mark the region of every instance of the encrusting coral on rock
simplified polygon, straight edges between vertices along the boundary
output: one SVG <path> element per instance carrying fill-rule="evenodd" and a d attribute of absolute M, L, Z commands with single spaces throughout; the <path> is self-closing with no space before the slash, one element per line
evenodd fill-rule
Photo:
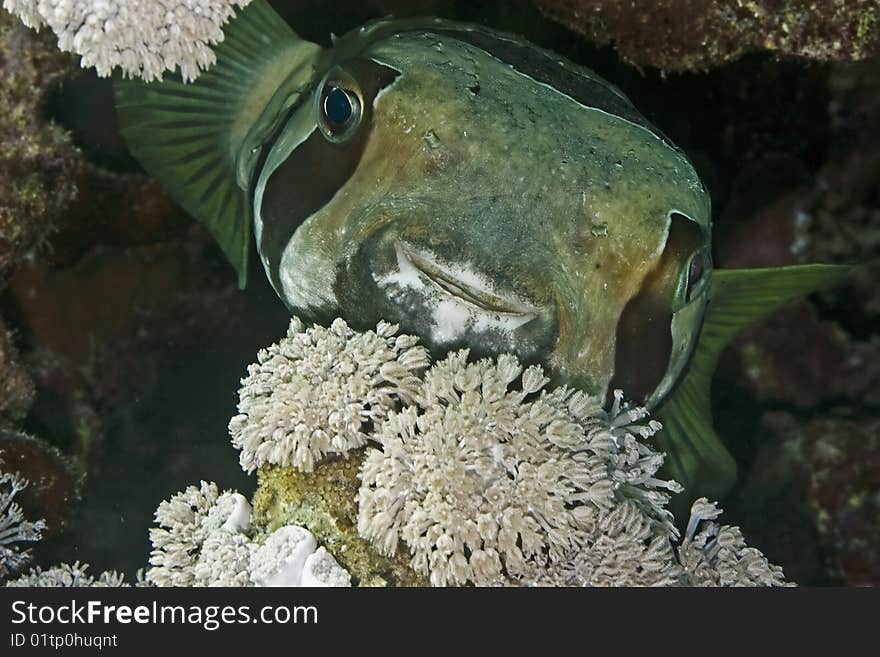
<path fill-rule="evenodd" d="M 865 59 L 880 50 L 880 8 L 874 0 L 654 0 L 636 3 L 619 0 L 534 0 L 545 13 L 600 44 L 612 42 L 623 58 L 633 63 L 677 71 L 700 69 L 729 62 L 748 52 L 763 49 L 823 61 Z"/>
<path fill-rule="evenodd" d="M 350 573 L 353 585 L 379 587 L 428 586 L 429 580 L 411 569 L 409 555 L 403 550 L 392 556 L 384 556 L 365 538 L 358 533 L 358 496 L 361 482 L 358 477 L 365 447 L 342 456 L 332 456 L 317 465 L 313 472 L 305 473 L 290 467 L 267 465 L 258 470 L 259 486 L 253 498 L 254 526 L 260 534 L 270 533 L 278 528 L 291 524 L 307 527 L 327 550 L 338 558 L 341 565 Z"/>
<path fill-rule="evenodd" d="M 3 183 L 0 187 L 0 282 L 18 263 L 43 242 L 57 220 L 71 203 L 77 192 L 74 174 L 78 166 L 78 155 L 65 130 L 44 118 L 41 105 L 45 89 L 71 67 L 70 59 L 50 46 L 42 36 L 30 34 L 12 17 L 0 10 L 0 179 Z"/>

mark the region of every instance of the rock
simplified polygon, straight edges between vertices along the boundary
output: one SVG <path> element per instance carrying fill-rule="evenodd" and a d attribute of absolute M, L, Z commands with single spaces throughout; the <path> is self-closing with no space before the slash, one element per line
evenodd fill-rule
<path fill-rule="evenodd" d="M 733 197 L 720 220 L 717 235 L 718 265 L 729 268 L 760 267 L 820 262 L 855 265 L 852 274 L 836 288 L 808 300 L 792 304 L 740 335 L 733 348 L 740 362 L 738 381 L 760 402 L 785 402 L 804 409 L 840 399 L 857 399 L 875 405 L 880 401 L 880 268 L 880 199 L 876 182 L 880 176 L 880 144 L 875 127 L 880 121 L 880 61 L 833 67 L 829 75 L 832 141 L 816 174 L 788 175 L 789 185 L 778 174 L 783 168 L 795 169 L 789 160 L 774 159 L 742 178 L 734 188 Z M 775 176 L 780 179 L 776 190 L 769 188 L 768 197 L 754 208 L 744 208 L 741 199 L 755 200 L 761 193 L 755 190 Z"/>
<path fill-rule="evenodd" d="M 354 586 L 427 586 L 427 580 L 414 572 L 409 565 L 410 555 L 401 550 L 393 559 L 381 556 L 369 542 L 359 536 L 357 529 L 357 499 L 360 483 L 357 475 L 364 451 L 356 450 L 349 458 L 333 457 L 326 459 L 311 473 L 306 474 L 289 467 L 265 466 L 259 470 L 259 486 L 253 500 L 254 522 L 257 529 L 268 536 L 276 529 L 288 525 L 305 526 L 349 574 Z M 312 563 L 306 573 L 310 576 L 326 571 L 330 580 L 338 581 L 325 564 Z"/>
<path fill-rule="evenodd" d="M 823 582 L 857 586 L 876 586 L 880 580 L 880 558 L 876 546 L 880 540 L 880 525 L 876 522 L 880 514 L 880 420 L 834 414 L 804 422 L 787 413 L 768 413 L 764 423 L 768 433 L 767 440 L 743 492 L 748 515 L 787 519 L 785 524 L 777 525 L 777 531 L 771 534 L 769 522 L 754 522 L 764 546 L 773 544 L 778 551 L 789 551 L 788 557 L 782 559 L 787 571 L 797 572 L 799 567 L 790 568 L 788 560 L 797 560 L 803 565 L 806 553 L 812 552 L 812 559 L 825 561 L 822 577 L 829 578 Z M 791 542 L 791 535 L 802 537 L 800 541 Z M 808 535 L 811 531 L 816 545 L 812 546 Z M 817 583 L 804 576 L 802 583 Z M 773 509 L 785 509 L 781 516 Z"/>
<path fill-rule="evenodd" d="M 43 107 L 46 90 L 66 72 L 72 69 L 72 59 L 58 52 L 48 34 L 34 34 L 5 11 L 0 11 L 0 179 L 3 183 L 0 187 L 0 288 L 3 276 L 41 244 L 57 220 L 76 196 L 77 188 L 73 181 L 80 157 L 66 131 L 49 120 Z"/>
<path fill-rule="evenodd" d="M 872 0 L 648 0 L 638 3 L 622 0 L 535 0 L 536 4 L 548 15 L 599 44 L 613 43 L 622 58 L 638 66 L 651 66 L 670 71 L 699 70 L 727 63 L 751 51 L 764 50 L 821 61 L 861 60 L 880 50 L 880 7 Z"/>
<path fill-rule="evenodd" d="M 0 319 L 0 428 L 16 426 L 24 417 L 30 407 L 34 397 L 34 385 L 32 379 L 21 363 L 11 334 Z"/>
<path fill-rule="evenodd" d="M 28 518 L 43 518 L 47 524 L 43 534 L 44 538 L 58 535 L 67 527 L 75 504 L 78 500 L 78 479 L 68 459 L 56 449 L 43 441 L 23 433 L 0 429 L 0 462 L 4 471 L 17 473 L 30 483 L 16 498 Z"/>

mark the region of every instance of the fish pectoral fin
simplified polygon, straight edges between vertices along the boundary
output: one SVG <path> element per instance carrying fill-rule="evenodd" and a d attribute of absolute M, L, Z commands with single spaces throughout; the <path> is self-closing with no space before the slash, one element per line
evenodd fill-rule
<path fill-rule="evenodd" d="M 299 38 L 265 0 L 254 0 L 224 27 L 224 40 L 214 48 L 217 60 L 193 82 L 184 82 L 178 71 L 152 83 L 135 79 L 127 80 L 117 74 L 114 80 L 115 100 L 121 131 L 133 155 L 150 175 L 159 181 L 184 209 L 208 229 L 238 273 L 239 285 L 244 288 L 251 245 L 252 208 L 240 181 L 255 158 L 253 146 L 272 128 L 259 119 L 291 105 L 303 83 L 299 78 L 311 79 L 320 47 Z"/>
<path fill-rule="evenodd" d="M 716 358 L 737 332 L 791 301 L 834 284 L 848 274 L 852 268 L 846 265 L 811 264 L 769 268 L 715 270 L 712 278 L 708 305 L 700 340 L 710 342 Z"/>
<path fill-rule="evenodd" d="M 657 415 L 664 428 L 654 437 L 659 448 L 667 454 L 662 473 L 685 486 L 684 496 L 691 500 L 704 495 L 716 499 L 722 497 L 732 486 L 736 478 L 736 463 L 713 428 L 710 403 L 711 381 L 720 354 L 738 332 L 788 302 L 835 283 L 851 271 L 848 266 L 818 264 L 760 269 L 714 270 L 709 295 L 709 301 L 699 339 L 687 373 L 667 401 L 659 408 Z"/>

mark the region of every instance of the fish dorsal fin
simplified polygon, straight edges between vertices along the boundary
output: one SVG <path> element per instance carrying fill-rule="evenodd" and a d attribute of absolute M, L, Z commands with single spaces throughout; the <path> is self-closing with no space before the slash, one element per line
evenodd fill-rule
<path fill-rule="evenodd" d="M 265 0 L 254 0 L 224 27 L 224 39 L 214 50 L 218 60 L 194 82 L 185 84 L 178 72 L 155 82 L 117 79 L 114 85 L 121 131 L 137 161 L 170 192 L 173 198 L 210 231 L 238 273 L 240 287 L 245 287 L 252 229 L 250 204 L 245 191 L 261 144 L 276 123 L 312 83 L 321 54 L 320 46 L 300 39 Z"/>
<path fill-rule="evenodd" d="M 736 479 L 736 463 L 713 428 L 710 404 L 711 380 L 720 354 L 738 332 L 788 302 L 834 283 L 844 276 L 851 268 L 844 266 L 819 264 L 760 269 L 714 270 L 709 301 L 699 339 L 687 373 L 669 398 L 656 412 L 664 428 L 655 437 L 658 447 L 667 454 L 663 473 L 685 486 L 685 495 L 692 499 L 703 495 L 718 499 L 730 489 Z"/>

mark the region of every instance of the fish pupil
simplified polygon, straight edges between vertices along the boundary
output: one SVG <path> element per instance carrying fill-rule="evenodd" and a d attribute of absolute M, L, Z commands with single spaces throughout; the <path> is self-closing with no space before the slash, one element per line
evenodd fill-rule
<path fill-rule="evenodd" d="M 354 114 L 354 108 L 352 100 L 348 92 L 341 88 L 335 86 L 326 96 L 324 102 L 324 112 L 328 122 L 336 127 L 343 127 L 350 121 Z"/>

